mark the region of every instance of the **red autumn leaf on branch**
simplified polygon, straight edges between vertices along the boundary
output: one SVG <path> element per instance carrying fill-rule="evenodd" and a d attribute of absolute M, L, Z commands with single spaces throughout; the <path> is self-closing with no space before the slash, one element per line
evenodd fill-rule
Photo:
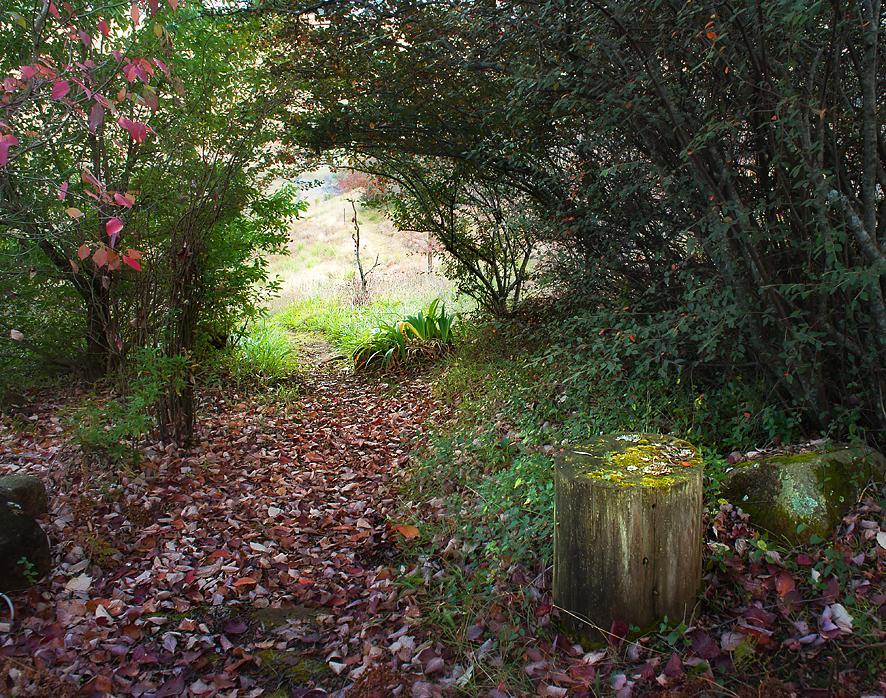
<path fill-rule="evenodd" d="M 95 133 L 104 120 L 104 109 L 102 105 L 97 102 L 91 107 L 88 123 L 89 129 L 91 133 Z"/>
<path fill-rule="evenodd" d="M 118 121 L 118 125 L 129 133 L 131 138 L 137 143 L 142 143 L 145 139 L 148 132 L 148 127 L 146 123 L 136 122 L 122 116 Z"/>
<path fill-rule="evenodd" d="M 63 99 L 70 91 L 70 84 L 66 81 L 62 80 L 54 83 L 52 88 L 51 95 L 52 99 L 57 100 Z"/>
<path fill-rule="evenodd" d="M 115 217 L 108 220 L 106 224 L 106 229 L 107 235 L 113 239 L 117 237 L 124 226 L 124 222 L 119 218 Z"/>
<path fill-rule="evenodd" d="M 9 149 L 10 147 L 19 143 L 18 139 L 14 135 L 8 135 L 0 136 L 0 167 L 5 167 L 8 162 Z"/>
<path fill-rule="evenodd" d="M 136 271 L 140 271 L 143 269 L 137 259 L 129 254 L 124 254 L 122 257 L 122 262 Z"/>
<path fill-rule="evenodd" d="M 114 202 L 118 205 L 127 208 L 132 208 L 134 201 L 134 196 L 128 193 L 124 195 L 116 191 L 113 196 Z"/>
<path fill-rule="evenodd" d="M 103 267 L 108 261 L 108 249 L 105 247 L 100 247 L 93 255 L 93 261 L 95 265 L 99 268 Z"/>

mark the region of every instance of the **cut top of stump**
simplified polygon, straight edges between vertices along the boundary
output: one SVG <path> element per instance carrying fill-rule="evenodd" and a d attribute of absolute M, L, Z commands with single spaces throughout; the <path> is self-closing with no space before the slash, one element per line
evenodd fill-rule
<path fill-rule="evenodd" d="M 694 446 L 683 440 L 656 434 L 625 433 L 603 436 L 585 445 L 572 448 L 563 454 L 559 464 L 562 474 L 570 478 L 586 477 L 594 481 L 596 485 L 615 488 L 650 488 L 671 487 L 695 475 L 703 467 L 702 460 Z"/>

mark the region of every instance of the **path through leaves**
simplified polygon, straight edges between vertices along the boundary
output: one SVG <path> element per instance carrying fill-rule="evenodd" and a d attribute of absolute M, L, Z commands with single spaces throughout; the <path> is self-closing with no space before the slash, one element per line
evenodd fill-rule
<path fill-rule="evenodd" d="M 440 669 L 438 648 L 414 633 L 409 619 L 419 614 L 408 590 L 397 585 L 397 543 L 404 540 L 391 485 L 402 472 L 411 446 L 431 408 L 427 387 L 416 380 L 395 387 L 331 370 L 314 370 L 289 406 L 216 392 L 204 393 L 199 445 L 187 453 L 146 448 L 142 466 L 128 475 L 112 477 L 89 464 L 65 438 L 57 404 L 46 393 L 31 395 L 14 414 L 5 416 L 0 437 L 0 473 L 25 472 L 42 476 L 50 488 L 51 512 L 43 524 L 52 539 L 55 567 L 51 577 L 29 592 L 14 596 L 16 619 L 10 632 L 0 633 L 0 660 L 7 685 L 0 692 L 19 690 L 32 695 L 209 696 L 324 696 L 351 687 L 350 695 L 388 695 L 372 685 L 402 686 L 405 696 L 419 675 Z"/>

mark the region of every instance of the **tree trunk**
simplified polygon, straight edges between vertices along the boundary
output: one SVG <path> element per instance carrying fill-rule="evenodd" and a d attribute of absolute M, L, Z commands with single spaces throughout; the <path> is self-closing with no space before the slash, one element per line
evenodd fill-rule
<path fill-rule="evenodd" d="M 88 378 L 99 378 L 105 376 L 111 368 L 113 350 L 110 343 L 110 309 L 109 294 L 100 289 L 83 295 L 87 312 L 86 345 L 86 354 L 83 366 L 84 372 Z"/>
<path fill-rule="evenodd" d="M 183 356 L 189 358 L 194 349 L 202 290 L 199 276 L 202 248 L 199 231 L 199 222 L 184 220 L 182 226 L 182 232 L 175 241 L 174 267 L 170 308 L 174 316 L 171 330 L 167 340 L 166 353 L 169 357 Z M 195 405 L 194 382 L 189 360 L 187 372 L 183 381 L 175 380 L 170 376 L 170 382 L 158 405 L 158 427 L 161 440 L 185 447 L 192 443 L 195 420 Z"/>
<path fill-rule="evenodd" d="M 701 577 L 702 547 L 702 462 L 694 447 L 683 441 L 659 435 L 627 434 L 602 438 L 587 447 L 570 450 L 560 459 L 555 471 L 554 602 L 580 623 L 584 621 L 606 632 L 616 620 L 646 628 L 664 616 L 673 621 L 687 618 L 693 609 Z"/>

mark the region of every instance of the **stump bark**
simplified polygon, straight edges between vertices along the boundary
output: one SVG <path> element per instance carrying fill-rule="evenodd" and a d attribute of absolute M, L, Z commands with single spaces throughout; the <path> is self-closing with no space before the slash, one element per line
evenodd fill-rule
<path fill-rule="evenodd" d="M 555 471 L 554 600 L 561 608 L 608 631 L 615 620 L 646 628 L 665 615 L 671 620 L 680 620 L 690 615 L 701 579 L 703 522 L 702 515 L 703 466 L 695 448 L 687 442 L 665 436 L 644 434 L 623 434 L 604 437 L 584 447 L 574 448 L 560 458 Z"/>

